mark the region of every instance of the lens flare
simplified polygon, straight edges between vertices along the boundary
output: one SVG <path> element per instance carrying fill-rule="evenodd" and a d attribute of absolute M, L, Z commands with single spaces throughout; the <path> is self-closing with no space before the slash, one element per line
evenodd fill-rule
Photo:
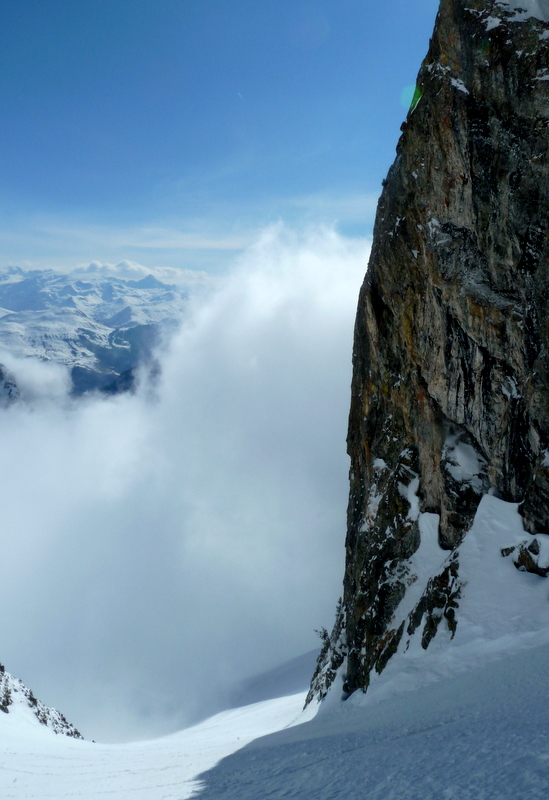
<path fill-rule="evenodd" d="M 415 84 L 409 85 L 403 88 L 400 95 L 400 100 L 401 104 L 407 111 L 415 108 L 421 97 L 421 89 Z"/>

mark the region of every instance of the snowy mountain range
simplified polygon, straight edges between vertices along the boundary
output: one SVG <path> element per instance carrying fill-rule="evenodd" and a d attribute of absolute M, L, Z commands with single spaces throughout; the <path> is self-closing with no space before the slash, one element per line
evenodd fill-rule
<path fill-rule="evenodd" d="M 185 313 L 189 297 L 188 291 L 180 287 L 162 283 L 151 274 L 138 281 L 106 276 L 92 269 L 64 273 L 52 270 L 29 272 L 13 266 L 0 274 L 0 364 L 3 351 L 17 358 L 32 357 L 66 366 L 70 371 L 73 393 L 78 395 L 88 390 L 111 387 L 115 390 L 131 387 L 131 372 L 138 364 L 150 359 L 154 347 L 173 331 Z M 8 390 L 4 388 L 1 396 L 6 397 Z"/>

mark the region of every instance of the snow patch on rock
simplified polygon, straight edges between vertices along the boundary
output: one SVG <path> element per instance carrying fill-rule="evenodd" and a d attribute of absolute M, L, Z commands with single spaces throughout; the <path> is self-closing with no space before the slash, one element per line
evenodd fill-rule
<path fill-rule="evenodd" d="M 58 711 L 41 703 L 23 683 L 5 670 L 4 666 L 0 663 L 0 711 L 10 716 L 8 729 L 12 732 L 17 731 L 30 731 L 40 727 L 56 734 L 60 734 L 77 739 L 83 738 L 79 731 Z"/>
<path fill-rule="evenodd" d="M 523 21 L 530 18 L 534 18 L 544 22 L 549 22 L 549 0 L 497 0 L 497 4 L 504 7 L 513 13 L 512 21 Z"/>

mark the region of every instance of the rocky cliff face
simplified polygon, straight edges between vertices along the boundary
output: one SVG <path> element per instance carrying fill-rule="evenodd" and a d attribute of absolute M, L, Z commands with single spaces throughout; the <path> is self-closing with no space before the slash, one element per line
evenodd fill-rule
<path fill-rule="evenodd" d="M 442 0 L 429 50 L 419 73 L 416 92 L 378 206 L 371 259 L 358 304 L 353 359 L 354 367 L 348 441 L 351 468 L 343 602 L 331 638 L 327 636 L 310 694 L 322 696 L 346 657 L 344 692 L 367 688 L 372 670 L 381 671 L 396 650 L 416 635 L 425 649 L 441 627 L 456 631 L 462 587 L 459 550 L 484 493 L 519 504 L 525 527 L 525 544 L 514 553 L 517 567 L 547 575 L 529 533 L 549 533 L 549 6 L 544 0 L 509 2 L 486 0 Z M 420 545 L 422 520 L 438 526 L 439 546 L 449 552 L 443 569 L 431 576 L 419 601 L 406 613 L 405 594 L 415 579 L 411 558 Z"/>

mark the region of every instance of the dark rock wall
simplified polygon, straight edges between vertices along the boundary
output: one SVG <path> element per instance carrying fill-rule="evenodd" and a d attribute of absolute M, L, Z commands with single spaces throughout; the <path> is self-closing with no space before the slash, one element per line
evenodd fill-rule
<path fill-rule="evenodd" d="M 419 73 L 417 91 L 378 205 L 370 264 L 359 298 L 354 341 L 352 395 L 348 439 L 351 464 L 343 607 L 345 626 L 338 643 L 347 651 L 346 692 L 367 688 L 371 669 L 382 670 L 404 634 L 419 630 L 426 648 L 441 620 L 454 632 L 460 593 L 458 547 L 469 528 L 482 495 L 490 490 L 507 501 L 520 502 L 526 529 L 549 533 L 549 319 L 547 315 L 549 255 L 549 24 L 537 20 L 513 21 L 511 13 L 490 0 L 442 0 L 428 53 Z M 418 512 L 438 513 L 440 547 L 454 552 L 441 575 L 433 576 L 422 600 L 408 620 L 395 624 L 394 612 L 407 589 L 408 559 L 419 547 Z"/>

